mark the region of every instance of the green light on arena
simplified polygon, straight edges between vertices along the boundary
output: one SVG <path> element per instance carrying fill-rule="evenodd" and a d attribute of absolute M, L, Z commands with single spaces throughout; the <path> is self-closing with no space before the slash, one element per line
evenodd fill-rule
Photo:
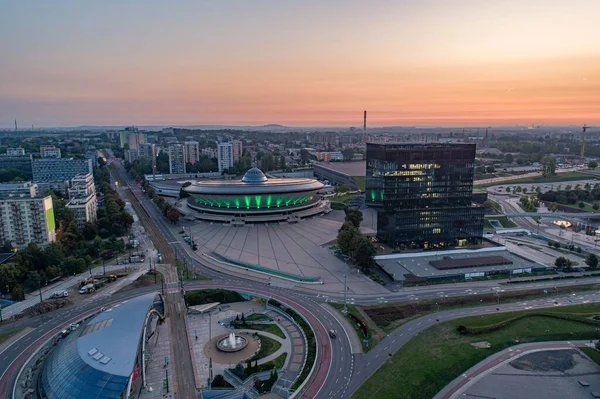
<path fill-rule="evenodd" d="M 262 200 L 262 196 L 261 195 L 257 195 L 254 197 L 257 209 L 260 209 Z"/>
<path fill-rule="evenodd" d="M 272 196 L 270 195 L 268 195 L 266 201 L 267 208 L 270 208 L 272 201 Z"/>
<path fill-rule="evenodd" d="M 247 209 L 250 209 L 251 199 L 251 197 L 249 196 L 244 196 L 244 198 L 245 204 Z"/>
<path fill-rule="evenodd" d="M 240 202 L 239 198 L 236 197 L 234 200 L 235 205 L 238 210 L 240 207 Z"/>

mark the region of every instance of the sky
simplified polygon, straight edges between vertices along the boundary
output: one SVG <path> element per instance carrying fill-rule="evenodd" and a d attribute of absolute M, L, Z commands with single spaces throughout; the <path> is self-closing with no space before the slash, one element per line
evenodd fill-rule
<path fill-rule="evenodd" d="M 238 0 L 183 0 L 175 2 L 148 0 L 59 1 L 1 0 L 0 5 L 0 127 L 12 127 L 16 118 L 21 126 L 136 125 L 183 125 L 200 124 L 257 125 L 276 123 L 292 126 L 361 126 L 363 110 L 368 110 L 370 126 L 477 126 L 550 124 L 600 125 L 600 36 L 598 32 L 599 0 Z"/>

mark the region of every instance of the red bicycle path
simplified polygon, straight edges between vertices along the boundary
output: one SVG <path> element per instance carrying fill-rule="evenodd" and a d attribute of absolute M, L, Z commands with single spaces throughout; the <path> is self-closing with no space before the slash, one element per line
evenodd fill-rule
<path fill-rule="evenodd" d="M 189 286 L 188 289 L 216 288 L 233 290 L 262 295 L 290 305 L 293 309 L 300 312 L 308 321 L 320 338 L 321 346 L 320 356 L 321 360 L 315 359 L 317 371 L 311 378 L 312 381 L 306 391 L 302 396 L 306 398 L 314 398 L 326 379 L 329 369 L 329 365 L 331 361 L 331 347 L 327 336 L 327 332 L 320 322 L 309 310 L 295 302 L 283 297 L 268 292 L 250 288 L 249 289 L 232 286 L 212 285 L 205 285 L 196 287 Z M 12 393 L 7 392 L 10 382 L 14 379 L 25 362 L 35 351 L 38 347 L 43 345 L 60 331 L 74 322 L 85 318 L 97 312 L 103 306 L 97 307 L 74 317 L 58 326 L 52 329 L 32 343 L 19 354 L 13 361 L 6 370 L 0 382 L 0 398 L 9 398 Z M 108 304 L 102 305 L 106 307 L 139 295 L 135 295 L 130 297 L 122 298 Z"/>
<path fill-rule="evenodd" d="M 543 349 L 570 349 L 578 346 L 571 343 L 538 343 L 540 344 L 529 345 L 521 349 L 517 347 L 511 351 L 506 348 L 506 352 L 487 361 L 483 360 L 480 366 L 475 365 L 476 369 L 472 371 L 467 371 L 468 374 L 462 375 L 462 379 L 458 383 L 452 382 L 450 383 L 455 385 L 441 396 L 442 399 L 449 399 L 460 390 L 472 381 L 472 379 L 487 372 L 489 370 L 508 360 L 521 356 L 531 351 Z"/>

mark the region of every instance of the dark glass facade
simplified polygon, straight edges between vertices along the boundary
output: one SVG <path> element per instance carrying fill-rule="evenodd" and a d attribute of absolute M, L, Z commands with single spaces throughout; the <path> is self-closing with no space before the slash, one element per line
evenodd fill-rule
<path fill-rule="evenodd" d="M 475 144 L 432 144 L 367 144 L 366 189 L 366 204 L 378 210 L 378 221 L 377 234 L 379 239 L 391 245 L 395 245 L 401 248 L 440 248 L 462 246 L 481 243 L 483 232 L 484 208 L 473 205 L 473 187 L 475 152 Z"/>

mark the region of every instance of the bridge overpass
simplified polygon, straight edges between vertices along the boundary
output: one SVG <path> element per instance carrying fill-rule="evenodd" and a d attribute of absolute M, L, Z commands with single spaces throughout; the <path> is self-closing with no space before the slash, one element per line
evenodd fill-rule
<path fill-rule="evenodd" d="M 508 218 L 531 217 L 547 218 L 560 219 L 566 219 L 580 221 L 584 223 L 589 223 L 589 219 L 596 219 L 600 220 L 600 213 L 586 212 L 577 213 L 559 212 L 520 212 L 516 213 L 507 213 L 492 215 L 485 215 L 486 218 L 494 218 L 500 216 L 500 217 L 504 216 Z"/>

